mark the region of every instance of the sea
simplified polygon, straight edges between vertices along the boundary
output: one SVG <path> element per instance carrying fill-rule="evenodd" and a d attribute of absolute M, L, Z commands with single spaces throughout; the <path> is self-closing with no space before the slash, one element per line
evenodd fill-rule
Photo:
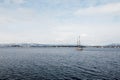
<path fill-rule="evenodd" d="M 0 80 L 120 80 L 120 48 L 85 48 L 81 51 L 79 51 L 75 48 L 69 48 L 65 47 L 57 48 L 48 47 L 44 48 L 19 48 L 15 47 L 17 48 L 0 48 Z"/>

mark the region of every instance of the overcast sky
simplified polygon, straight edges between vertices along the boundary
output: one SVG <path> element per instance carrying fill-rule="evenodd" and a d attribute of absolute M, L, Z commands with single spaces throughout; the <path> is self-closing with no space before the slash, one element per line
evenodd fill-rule
<path fill-rule="evenodd" d="M 81 40 L 82 44 L 91 45 L 107 44 L 114 43 L 120 43 L 120 0 L 0 0 L 0 43 L 31 43 L 52 44 L 76 44 L 77 37 L 81 34 Z"/>

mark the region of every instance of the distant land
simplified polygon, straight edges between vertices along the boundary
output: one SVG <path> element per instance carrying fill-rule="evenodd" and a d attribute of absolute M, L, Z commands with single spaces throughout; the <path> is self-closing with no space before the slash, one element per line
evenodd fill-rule
<path fill-rule="evenodd" d="M 61 45 L 57 44 L 59 45 L 51 44 L 44 44 L 30 43 L 17 43 L 19 44 L 15 43 L 11 44 L 13 43 L 9 44 L 0 44 L 0 48 L 9 47 L 19 47 L 23 48 L 36 47 L 36 48 L 39 47 L 77 47 L 77 45 Z M 120 44 L 118 44 L 114 43 L 114 44 L 105 45 L 101 46 L 97 45 L 99 46 L 92 46 L 80 45 L 83 47 L 90 47 L 103 48 L 120 48 Z"/>

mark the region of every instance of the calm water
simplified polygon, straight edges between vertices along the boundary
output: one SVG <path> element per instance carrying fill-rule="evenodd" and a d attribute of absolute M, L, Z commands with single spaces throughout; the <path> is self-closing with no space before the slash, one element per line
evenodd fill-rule
<path fill-rule="evenodd" d="M 0 80 L 120 80 L 120 49 L 104 48 L 106 49 L 94 48 L 87 48 L 82 51 L 76 51 L 76 49 L 74 48 L 0 48 Z"/>

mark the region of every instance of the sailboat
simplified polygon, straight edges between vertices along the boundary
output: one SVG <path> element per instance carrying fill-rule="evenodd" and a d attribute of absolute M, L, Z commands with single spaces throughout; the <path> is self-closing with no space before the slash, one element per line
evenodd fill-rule
<path fill-rule="evenodd" d="M 83 49 L 81 45 L 80 36 L 79 37 L 77 41 L 77 49 L 78 51 L 82 51 Z"/>

